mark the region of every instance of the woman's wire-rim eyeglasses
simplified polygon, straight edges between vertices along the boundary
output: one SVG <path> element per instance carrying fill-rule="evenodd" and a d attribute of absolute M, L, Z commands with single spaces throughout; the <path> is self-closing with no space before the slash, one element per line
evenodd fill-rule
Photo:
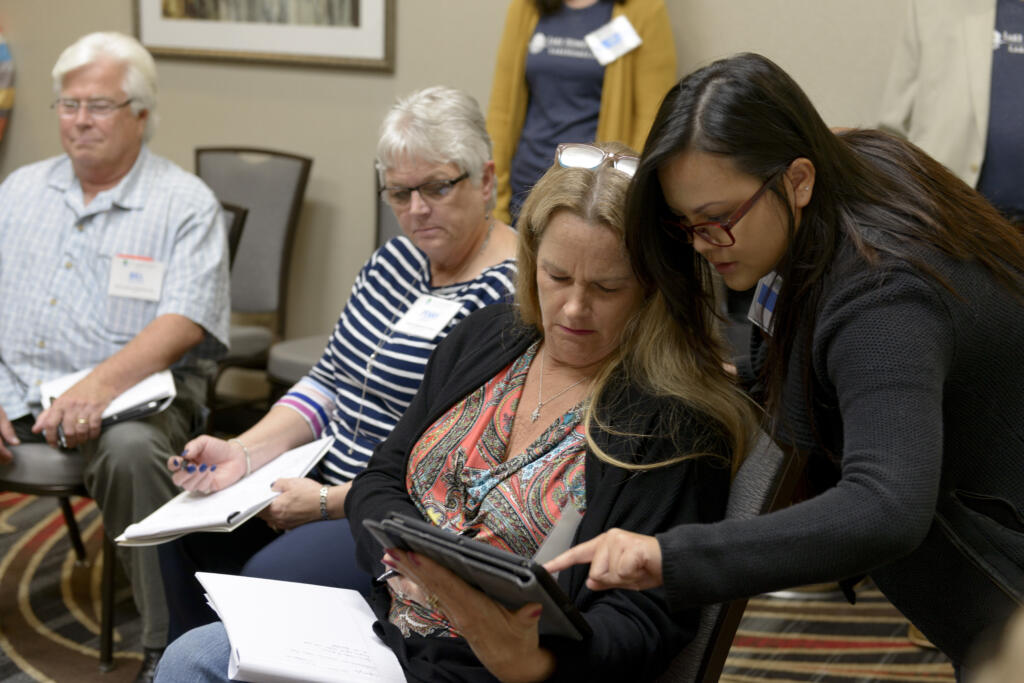
<path fill-rule="evenodd" d="M 735 244 L 735 238 L 732 233 L 733 228 L 753 207 L 783 171 L 780 170 L 769 177 L 752 196 L 739 207 L 724 221 L 711 221 L 690 225 L 680 216 L 667 216 L 662 219 L 669 226 L 683 230 L 687 235 L 687 239 L 692 243 L 696 235 L 713 246 L 724 247 L 729 247 Z"/>

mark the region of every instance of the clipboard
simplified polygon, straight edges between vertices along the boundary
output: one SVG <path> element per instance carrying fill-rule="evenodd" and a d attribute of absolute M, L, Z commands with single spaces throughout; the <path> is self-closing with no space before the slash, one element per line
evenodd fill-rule
<path fill-rule="evenodd" d="M 394 547 L 423 554 L 455 573 L 468 583 L 486 594 L 509 609 L 516 609 L 528 603 L 540 603 L 543 609 L 539 626 L 540 633 L 582 641 L 591 637 L 592 630 L 575 605 L 547 571 L 537 562 L 479 541 L 444 530 L 427 522 L 392 512 L 388 517 L 380 521 L 367 519 L 362 522 L 385 549 Z"/>
<path fill-rule="evenodd" d="M 101 425 L 105 427 L 128 420 L 143 418 L 163 411 L 172 403 L 176 396 L 176 387 L 171 370 L 165 370 L 150 375 L 114 399 L 103 412 Z M 44 409 L 49 408 L 52 401 L 58 397 L 91 372 L 93 368 L 87 368 L 43 383 L 40 387 L 41 403 Z"/>

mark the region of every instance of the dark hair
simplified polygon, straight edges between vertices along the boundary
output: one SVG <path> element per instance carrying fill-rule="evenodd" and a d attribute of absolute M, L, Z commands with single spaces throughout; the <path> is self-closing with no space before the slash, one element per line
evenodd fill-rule
<path fill-rule="evenodd" d="M 828 128 L 802 89 L 778 66 L 763 56 L 749 53 L 718 61 L 689 75 L 668 92 L 652 125 L 627 203 L 627 245 L 637 275 L 645 285 L 656 284 L 664 292 L 677 323 L 685 329 L 692 342 L 704 346 L 709 361 L 717 360 L 714 343 L 706 332 L 716 317 L 710 267 L 679 232 L 662 226 L 667 207 L 656 172 L 680 153 L 692 150 L 728 157 L 738 171 L 764 180 L 785 169 L 797 158 L 808 158 L 816 168 L 812 200 L 802 211 L 798 232 L 786 193 L 782 173 L 770 191 L 789 214 L 789 249 L 775 269 L 782 279 L 764 371 L 769 409 L 776 409 L 786 364 L 795 345 L 810 345 L 825 277 L 842 249 L 860 263 L 877 264 L 883 255 L 907 262 L 952 289 L 921 257 L 930 248 L 961 260 L 972 259 L 981 263 L 1011 290 L 1024 297 L 1024 241 L 1019 230 L 1006 221 L 984 198 L 912 144 L 877 131 L 853 130 L 838 135 Z M 804 369 L 804 387 L 811 392 L 809 361 Z"/>
<path fill-rule="evenodd" d="M 534 0 L 536 6 L 541 15 L 547 15 L 556 12 L 564 6 L 564 0 Z M 626 0 L 598 0 L 601 2 L 613 1 L 618 4 L 625 4 Z"/>

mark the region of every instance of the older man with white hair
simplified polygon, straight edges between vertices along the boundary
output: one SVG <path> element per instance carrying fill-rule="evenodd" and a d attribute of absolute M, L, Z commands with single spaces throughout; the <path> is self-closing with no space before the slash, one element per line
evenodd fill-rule
<path fill-rule="evenodd" d="M 0 427 L 0 462 L 13 457 L 7 445 L 33 440 L 58 445 L 58 433 L 86 459 L 86 485 L 102 511 L 105 532 L 115 536 L 177 493 L 165 464 L 202 422 L 205 394 L 215 359 L 225 351 L 229 318 L 227 244 L 219 204 L 211 191 L 195 176 L 147 150 L 156 122 L 156 71 L 152 56 L 133 38 L 115 33 L 94 33 L 82 37 L 61 54 L 52 72 L 56 99 L 53 104 L 65 154 L 17 169 L 0 186 Z M 143 621 L 144 664 L 138 680 L 149 680 L 166 641 L 167 613 L 155 549 L 137 549 L 121 553 Z M 178 395 L 169 409 L 148 418 L 102 427 L 101 415 L 112 399 L 148 375 L 167 368 L 173 370 Z M 89 367 L 92 371 L 43 410 L 39 387 L 45 381 Z"/>

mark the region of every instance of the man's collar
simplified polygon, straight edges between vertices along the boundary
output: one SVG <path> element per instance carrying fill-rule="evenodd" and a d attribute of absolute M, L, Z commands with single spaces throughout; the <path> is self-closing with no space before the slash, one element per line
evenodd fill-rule
<path fill-rule="evenodd" d="M 90 210 L 94 205 L 101 211 L 114 205 L 127 209 L 135 209 L 143 207 L 146 190 L 143 170 L 150 155 L 147 146 L 143 144 L 136 159 L 128 173 L 113 187 L 98 193 L 89 206 Z M 49 186 L 63 193 L 67 193 L 74 185 L 79 185 L 70 159 L 65 153 L 49 172 L 47 180 Z"/>

